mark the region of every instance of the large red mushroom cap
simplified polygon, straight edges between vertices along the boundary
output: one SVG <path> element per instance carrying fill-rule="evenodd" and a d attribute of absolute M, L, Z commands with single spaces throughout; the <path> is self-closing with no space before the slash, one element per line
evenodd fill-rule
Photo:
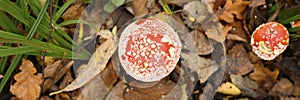
<path fill-rule="evenodd" d="M 285 50 L 289 43 L 289 34 L 287 30 L 284 26 L 279 23 L 275 22 L 269 22 L 259 26 L 253 33 L 251 37 L 251 39 L 252 51 L 258 55 L 261 58 L 265 60 L 272 60 L 275 58 Z"/>
<path fill-rule="evenodd" d="M 170 74 L 175 67 L 180 57 L 181 47 L 181 43 L 179 38 L 177 34 L 171 26 L 164 22 L 160 20 L 153 18 L 144 18 L 146 19 L 141 19 L 134 22 L 128 25 L 121 34 L 118 51 L 119 57 L 121 64 L 126 72 L 131 76 L 136 79 L 145 82 L 151 82 L 160 80 Z"/>

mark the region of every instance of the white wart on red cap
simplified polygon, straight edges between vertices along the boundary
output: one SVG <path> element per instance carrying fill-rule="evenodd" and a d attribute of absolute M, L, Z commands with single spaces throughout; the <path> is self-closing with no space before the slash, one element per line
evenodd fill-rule
<path fill-rule="evenodd" d="M 252 51 L 262 59 L 267 60 L 272 60 L 275 58 L 285 50 L 289 43 L 289 34 L 287 30 L 282 24 L 275 22 L 270 22 L 263 24 L 256 28 L 251 37 L 251 39 Z"/>
<path fill-rule="evenodd" d="M 160 80 L 168 75 L 174 70 L 177 63 L 180 57 L 181 47 L 181 43 L 179 38 L 177 34 L 171 26 L 164 22 L 160 20 L 153 18 L 144 18 L 146 19 L 141 19 L 134 22 L 128 25 L 121 34 L 118 51 L 119 57 L 121 64 L 126 72 L 131 76 L 136 79 L 145 82 L 151 82 Z"/>

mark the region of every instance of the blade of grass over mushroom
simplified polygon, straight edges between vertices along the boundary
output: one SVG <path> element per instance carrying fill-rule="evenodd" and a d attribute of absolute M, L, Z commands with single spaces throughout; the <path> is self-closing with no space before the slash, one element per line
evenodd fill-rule
<path fill-rule="evenodd" d="M 98 74 L 103 71 L 104 67 L 105 68 L 108 61 L 115 51 L 116 51 L 118 43 L 118 40 L 114 37 L 115 38 L 110 38 L 107 40 L 97 48 L 95 52 L 90 59 L 88 63 L 84 69 L 83 71 L 79 72 L 79 74 L 77 78 L 69 85 L 63 89 L 55 92 L 50 93 L 50 96 L 56 94 L 66 91 L 71 91 L 77 89 L 81 87 L 85 84 L 90 80 L 92 79 Z"/>

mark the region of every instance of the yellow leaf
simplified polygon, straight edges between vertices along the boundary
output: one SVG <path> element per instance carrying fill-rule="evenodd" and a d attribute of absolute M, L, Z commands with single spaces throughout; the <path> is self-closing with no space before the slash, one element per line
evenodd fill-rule
<path fill-rule="evenodd" d="M 39 97 L 40 91 L 40 85 L 42 82 L 41 77 L 36 75 L 33 75 L 37 72 L 31 61 L 27 60 L 23 60 L 21 66 L 18 68 L 22 71 L 20 72 L 14 76 L 14 78 L 16 81 L 16 83 L 11 87 L 10 92 L 18 97 L 19 99 L 24 100 L 35 100 Z"/>
<path fill-rule="evenodd" d="M 219 92 L 225 94 L 233 95 L 237 95 L 241 94 L 241 90 L 236 86 L 230 82 L 225 82 L 227 83 L 223 83 L 219 88 L 218 86 L 217 92 Z"/>

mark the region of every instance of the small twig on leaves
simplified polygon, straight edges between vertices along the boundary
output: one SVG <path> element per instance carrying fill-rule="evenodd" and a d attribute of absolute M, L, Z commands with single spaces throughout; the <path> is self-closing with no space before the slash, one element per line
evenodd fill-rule
<path fill-rule="evenodd" d="M 50 2 L 49 13 L 50 18 L 49 27 L 49 31 L 46 42 L 47 44 L 48 46 L 49 44 L 49 43 L 52 31 L 53 31 L 52 22 L 53 13 L 52 15 L 53 3 L 53 1 L 52 0 L 48 1 Z M 42 53 L 42 82 L 41 86 L 40 97 L 42 97 L 42 93 L 45 81 L 44 74 L 45 76 L 44 72 L 45 66 L 45 62 L 46 50 L 43 50 Z"/>

